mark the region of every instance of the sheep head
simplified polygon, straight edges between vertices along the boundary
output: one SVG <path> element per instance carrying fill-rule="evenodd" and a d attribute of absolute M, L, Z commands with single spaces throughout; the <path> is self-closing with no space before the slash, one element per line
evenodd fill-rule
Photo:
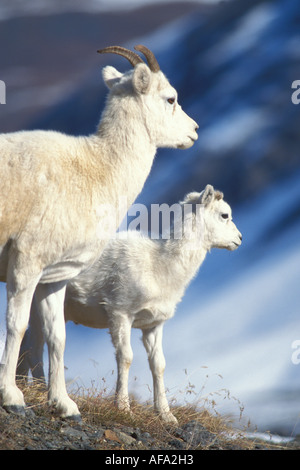
<path fill-rule="evenodd" d="M 177 92 L 171 85 L 161 70 L 157 60 L 152 52 L 146 46 L 138 45 L 134 47 L 146 57 L 147 65 L 137 53 L 120 46 L 113 46 L 98 50 L 97 53 L 113 53 L 122 56 L 128 60 L 134 69 L 122 74 L 115 68 L 111 66 L 104 67 L 103 72 L 103 80 L 114 96 L 134 98 L 140 110 L 136 108 L 137 114 L 141 117 L 140 122 L 143 122 L 152 143 L 157 147 L 168 147 L 185 149 L 191 147 L 198 138 L 196 131 L 198 127 L 197 123 L 190 118 L 181 108 L 177 101 Z"/>
<path fill-rule="evenodd" d="M 223 200 L 223 193 L 213 188 L 209 183 L 201 193 L 193 192 L 188 194 L 185 198 L 182 204 L 192 204 L 194 216 L 196 220 L 196 229 L 202 242 L 207 250 L 214 248 L 224 248 L 232 251 L 236 249 L 241 245 L 242 239 L 241 234 L 232 220 L 232 211 L 230 205 Z"/>

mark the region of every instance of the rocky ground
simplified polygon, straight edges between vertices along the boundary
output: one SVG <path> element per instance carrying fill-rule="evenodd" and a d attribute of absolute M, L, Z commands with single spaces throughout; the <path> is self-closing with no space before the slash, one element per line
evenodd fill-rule
<path fill-rule="evenodd" d="M 165 432 L 160 435 L 159 439 L 144 431 L 139 428 L 121 425 L 117 423 L 104 426 L 86 423 L 83 418 L 81 423 L 61 419 L 54 417 L 38 416 L 28 410 L 25 418 L 8 413 L 0 407 L 0 449 L 13 450 L 130 450 L 182 450 L 200 448 L 220 448 L 220 443 L 215 435 L 209 432 L 195 420 L 179 428 L 165 428 Z"/>
<path fill-rule="evenodd" d="M 124 450 L 128 451 L 147 450 L 155 451 L 160 450 L 168 451 L 215 450 L 262 450 L 299 448 L 299 442 L 295 441 L 287 445 L 277 445 L 240 438 L 236 440 L 228 439 L 225 435 L 210 431 L 198 420 L 192 420 L 178 426 L 160 426 L 160 432 L 149 433 L 140 427 L 125 425 L 116 421 L 108 424 L 90 423 L 85 420 L 84 415 L 81 423 L 64 420 L 48 415 L 33 412 L 29 409 L 26 413 L 26 417 L 19 416 L 8 413 L 0 406 L 0 450 L 110 450 L 117 451 Z"/>

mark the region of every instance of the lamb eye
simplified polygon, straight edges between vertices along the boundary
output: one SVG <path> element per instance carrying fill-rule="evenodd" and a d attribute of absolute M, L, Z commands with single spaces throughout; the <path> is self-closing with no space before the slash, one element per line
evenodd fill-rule
<path fill-rule="evenodd" d="M 228 214 L 224 214 L 226 213 L 222 214 L 221 213 L 221 217 L 224 219 L 228 219 L 229 215 L 228 217 Z"/>
<path fill-rule="evenodd" d="M 175 98 L 169 98 L 168 100 L 167 98 L 167 102 L 172 105 L 173 104 L 175 103 Z"/>

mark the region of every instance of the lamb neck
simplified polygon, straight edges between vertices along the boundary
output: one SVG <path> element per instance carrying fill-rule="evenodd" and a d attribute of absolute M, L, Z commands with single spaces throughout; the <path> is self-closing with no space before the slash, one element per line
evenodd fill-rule
<path fill-rule="evenodd" d="M 165 240 L 162 246 L 162 252 L 165 252 L 168 259 L 168 269 L 174 272 L 174 274 L 179 282 L 186 286 L 196 274 L 204 260 L 208 250 L 202 246 L 200 241 L 194 240 L 192 241 L 183 235 L 181 239 L 176 239 L 172 238 L 168 240 Z"/>

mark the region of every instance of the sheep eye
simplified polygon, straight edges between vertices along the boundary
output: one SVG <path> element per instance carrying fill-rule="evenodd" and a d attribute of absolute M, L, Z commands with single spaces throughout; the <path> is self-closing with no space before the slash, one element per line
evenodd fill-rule
<path fill-rule="evenodd" d="M 167 102 L 172 105 L 173 104 L 175 103 L 175 98 L 169 98 L 168 100 L 167 98 Z"/>
<path fill-rule="evenodd" d="M 221 217 L 224 219 L 228 219 L 229 215 L 228 217 L 228 214 L 224 214 L 226 213 L 222 214 L 221 213 Z"/>

